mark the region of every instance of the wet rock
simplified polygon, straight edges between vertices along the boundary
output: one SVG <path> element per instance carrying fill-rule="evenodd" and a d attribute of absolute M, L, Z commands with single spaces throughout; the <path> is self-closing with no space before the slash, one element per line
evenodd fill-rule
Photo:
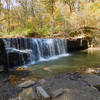
<path fill-rule="evenodd" d="M 95 88 L 99 91 L 100 91 L 100 84 L 98 85 L 94 85 Z"/>
<path fill-rule="evenodd" d="M 13 97 L 8 100 L 19 100 L 19 97 L 14 97 L 16 98 Z"/>
<path fill-rule="evenodd" d="M 71 39 L 73 40 L 68 39 L 67 42 L 67 48 L 68 52 L 76 51 L 81 50 L 87 49 L 88 47 L 88 41 L 86 39 L 82 39 L 81 38 L 77 39 Z"/>
<path fill-rule="evenodd" d="M 36 92 L 39 98 L 37 99 L 42 100 L 50 100 L 50 97 L 46 91 L 40 86 L 38 87 L 36 87 Z"/>
<path fill-rule="evenodd" d="M 27 81 L 18 85 L 18 87 L 23 88 L 27 88 L 34 85 L 35 83 L 35 82 L 30 80 L 28 81 Z"/>
<path fill-rule="evenodd" d="M 8 55 L 8 66 L 11 67 L 20 66 L 28 63 L 29 61 L 29 55 L 30 57 L 29 52 L 22 52 L 19 50 L 20 51 L 14 50 L 13 51 L 9 51 L 7 55 Z"/>
<path fill-rule="evenodd" d="M 100 68 L 96 68 L 94 73 L 97 74 L 99 74 L 100 72 Z"/>
<path fill-rule="evenodd" d="M 87 68 L 85 72 L 88 74 L 91 74 L 95 72 L 96 71 L 92 68 Z"/>
<path fill-rule="evenodd" d="M 4 66 L 4 69 L 7 70 L 8 70 L 7 61 L 7 55 L 4 42 L 3 39 L 0 39 L 0 65 Z"/>
<path fill-rule="evenodd" d="M 46 80 L 45 79 L 41 79 L 40 81 L 39 79 L 39 83 L 42 85 L 46 83 Z"/>
<path fill-rule="evenodd" d="M 68 77 L 72 80 L 76 80 L 80 78 L 81 78 L 80 72 L 76 72 L 72 74 Z"/>
<path fill-rule="evenodd" d="M 28 89 L 24 89 L 18 96 L 19 100 L 34 100 L 34 93 L 32 88 L 26 88 Z"/>
<path fill-rule="evenodd" d="M 99 93 L 100 92 L 97 92 L 93 89 L 85 87 L 84 89 L 79 89 L 81 88 L 77 89 L 67 89 L 63 90 L 65 91 L 63 95 L 59 96 L 59 98 L 54 99 L 56 100 L 100 100 L 100 99 L 96 99 L 96 98 L 100 98 Z"/>
<path fill-rule="evenodd" d="M 85 77 L 85 81 L 86 81 L 93 86 L 96 85 L 100 84 L 100 76 L 99 76 L 95 74 L 93 75 L 84 75 Z"/>
<path fill-rule="evenodd" d="M 0 66 L 0 72 L 6 71 L 4 69 L 4 66 Z"/>
<path fill-rule="evenodd" d="M 53 97 L 57 97 L 64 93 L 64 91 L 61 87 L 61 89 L 56 90 L 52 92 Z"/>
<path fill-rule="evenodd" d="M 9 52 L 8 55 L 8 60 L 9 64 L 7 64 L 11 67 L 18 66 L 19 64 L 19 66 L 23 64 L 20 54 L 17 52 Z M 19 61 L 19 59 L 20 59 L 20 60 Z"/>

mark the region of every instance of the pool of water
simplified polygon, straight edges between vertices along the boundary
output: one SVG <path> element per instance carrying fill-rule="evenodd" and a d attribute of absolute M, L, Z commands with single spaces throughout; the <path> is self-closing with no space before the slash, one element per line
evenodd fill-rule
<path fill-rule="evenodd" d="M 95 49 L 90 49 L 77 52 L 71 53 L 69 55 L 62 57 L 61 57 L 58 59 L 49 60 L 48 62 L 48 60 L 46 61 L 40 62 L 34 65 L 32 65 L 26 69 L 29 71 L 31 71 L 31 76 L 40 77 L 44 77 L 49 76 L 60 73 L 68 72 L 70 68 L 70 70 L 76 69 L 80 67 L 84 67 L 99 66 L 100 64 L 100 49 L 97 49 L 93 48 Z"/>

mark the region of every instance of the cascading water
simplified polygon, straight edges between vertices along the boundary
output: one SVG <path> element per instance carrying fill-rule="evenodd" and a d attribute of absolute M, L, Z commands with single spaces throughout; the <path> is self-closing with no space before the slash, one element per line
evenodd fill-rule
<path fill-rule="evenodd" d="M 4 41 L 7 52 L 18 52 L 20 55 L 23 63 L 21 64 L 25 65 L 23 64 L 28 64 L 32 63 L 35 64 L 37 62 L 46 60 L 51 59 L 58 58 L 56 57 L 66 56 L 68 55 L 67 50 L 67 40 L 61 39 L 35 39 L 19 38 L 11 38 L 9 39 L 3 39 Z M 28 56 L 28 58 L 27 63 L 24 57 L 25 52 Z"/>

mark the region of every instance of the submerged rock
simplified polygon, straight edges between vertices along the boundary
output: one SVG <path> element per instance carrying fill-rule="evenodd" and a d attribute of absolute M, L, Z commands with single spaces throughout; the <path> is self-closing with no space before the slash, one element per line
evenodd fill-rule
<path fill-rule="evenodd" d="M 100 74 L 100 68 L 96 68 L 95 72 L 93 73 L 97 74 Z"/>
<path fill-rule="evenodd" d="M 69 74 L 69 79 L 73 80 L 77 80 L 77 79 L 81 78 L 80 72 L 76 72 L 74 73 L 70 75 Z"/>
<path fill-rule="evenodd" d="M 82 75 L 82 80 L 76 80 L 78 79 L 72 80 L 70 80 L 69 77 L 71 76 L 80 77 L 80 73 L 78 72 L 76 72 L 72 74 L 68 74 L 68 78 L 65 78 L 66 75 L 62 75 L 61 77 L 55 77 L 45 80 L 47 82 L 44 82 L 44 79 L 40 80 L 42 82 L 43 80 L 43 83 L 40 87 L 40 84 L 37 84 L 33 85 L 29 88 L 27 88 L 23 89 L 23 93 L 22 91 L 18 96 L 20 99 L 21 100 L 43 100 L 41 99 L 46 100 L 99 100 L 100 96 L 100 92 L 95 88 L 98 88 L 99 83 L 100 85 L 100 81 L 99 79 L 100 77 L 96 75 Z M 89 85 L 85 83 L 87 82 L 92 85 L 91 86 L 87 86 Z"/>
<path fill-rule="evenodd" d="M 0 66 L 0 72 L 6 71 L 4 69 L 4 66 Z"/>
<path fill-rule="evenodd" d="M 98 85 L 94 85 L 95 88 L 99 91 L 100 91 L 100 84 Z"/>
<path fill-rule="evenodd" d="M 26 88 L 28 89 L 24 89 L 18 96 L 19 99 L 17 100 L 34 100 L 35 97 L 34 96 L 33 89 L 31 88 Z"/>
<path fill-rule="evenodd" d="M 91 74 L 95 72 L 96 71 L 92 68 L 87 68 L 86 71 L 87 74 Z"/>

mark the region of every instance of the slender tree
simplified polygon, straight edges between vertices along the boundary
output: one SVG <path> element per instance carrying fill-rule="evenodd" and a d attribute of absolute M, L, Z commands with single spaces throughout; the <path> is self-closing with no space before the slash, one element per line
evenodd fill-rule
<path fill-rule="evenodd" d="M 10 35 L 10 16 L 11 4 L 11 0 L 5 0 L 7 13 L 7 20 L 8 24 L 7 31 Z"/>
<path fill-rule="evenodd" d="M 1 16 L 2 5 L 1 0 L 0 1 L 0 14 Z"/>
<path fill-rule="evenodd" d="M 53 35 L 55 32 L 55 19 L 54 15 L 55 11 L 55 4 L 57 0 L 45 0 L 44 3 L 45 1 L 45 6 L 48 12 L 50 13 L 51 17 L 51 23 L 52 31 L 51 35 Z"/>
<path fill-rule="evenodd" d="M 20 6 L 22 11 L 21 14 L 23 18 L 24 24 L 24 28 L 28 27 L 27 26 L 28 18 L 28 10 L 29 4 L 28 0 L 16 0 L 17 2 Z"/>

